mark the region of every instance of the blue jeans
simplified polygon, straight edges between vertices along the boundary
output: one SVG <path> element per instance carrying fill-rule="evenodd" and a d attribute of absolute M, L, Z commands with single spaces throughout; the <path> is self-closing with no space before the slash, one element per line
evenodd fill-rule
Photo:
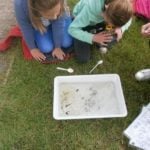
<path fill-rule="evenodd" d="M 37 46 L 42 53 L 50 53 L 54 48 L 54 44 L 52 34 L 52 28 L 50 24 L 47 28 L 47 32 L 46 32 L 42 34 L 38 31 L 36 29 L 34 33 L 35 39 L 35 41 Z M 62 48 L 67 48 L 71 46 L 73 42 L 73 41 L 72 37 L 68 34 L 68 28 L 70 24 L 72 21 L 71 17 L 66 17 L 64 25 L 64 29 L 63 38 L 61 45 Z"/>

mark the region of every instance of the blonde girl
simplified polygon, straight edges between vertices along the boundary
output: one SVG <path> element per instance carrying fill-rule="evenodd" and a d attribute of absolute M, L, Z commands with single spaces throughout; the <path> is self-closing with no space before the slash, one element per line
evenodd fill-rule
<path fill-rule="evenodd" d="M 65 4 L 63 0 L 15 0 L 14 5 L 15 3 L 15 8 L 16 16 L 17 20 L 23 34 L 23 36 L 31 53 L 31 54 L 36 60 L 41 61 L 45 60 L 47 55 L 52 55 L 52 57 L 56 57 L 58 59 L 63 60 L 66 54 L 64 53 L 66 52 L 61 49 L 71 46 L 72 42 L 72 38 L 69 35 L 67 31 L 69 25 L 71 21 L 71 18 L 66 14 L 65 9 Z"/>

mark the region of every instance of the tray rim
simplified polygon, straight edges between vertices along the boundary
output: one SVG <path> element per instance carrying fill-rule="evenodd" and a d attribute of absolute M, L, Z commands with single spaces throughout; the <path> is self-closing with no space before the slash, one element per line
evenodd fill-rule
<path fill-rule="evenodd" d="M 126 117 L 128 112 L 127 111 L 126 103 L 125 100 L 121 83 L 120 76 L 117 74 L 96 74 L 92 75 L 78 75 L 62 76 L 56 76 L 54 79 L 54 83 L 53 100 L 53 118 L 56 120 L 70 120 L 87 119 L 98 119 L 107 118 L 111 118 Z M 99 81 L 103 79 L 111 79 L 112 82 L 112 79 L 118 81 L 114 84 L 117 84 L 118 90 L 119 90 L 122 101 L 124 113 L 115 115 L 114 114 L 107 116 L 109 115 L 102 115 L 104 116 L 96 115 L 90 116 L 84 115 L 86 116 L 81 115 L 83 116 L 79 116 L 75 117 L 77 116 L 72 117 L 68 116 L 64 117 L 64 116 L 57 115 L 57 111 L 56 110 L 60 109 L 57 107 L 58 101 L 57 99 L 56 99 L 58 95 L 57 94 L 58 86 L 57 86 L 60 82 L 61 84 L 61 80 L 67 80 L 67 83 L 73 82 L 77 82 L 76 81 L 68 80 L 69 79 L 73 79 L 77 80 L 75 79 L 81 80 L 82 77 L 82 82 L 86 81 L 88 79 L 94 79 L 94 78 L 98 80 Z"/>

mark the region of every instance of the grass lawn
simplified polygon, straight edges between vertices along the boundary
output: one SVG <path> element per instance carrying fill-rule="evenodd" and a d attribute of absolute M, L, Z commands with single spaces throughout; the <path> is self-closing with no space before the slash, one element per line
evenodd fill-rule
<path fill-rule="evenodd" d="M 128 147 L 128 142 L 122 134 L 123 130 L 128 126 L 139 113 L 141 110 L 142 106 L 148 104 L 150 100 L 150 82 L 137 82 L 134 77 L 134 74 L 141 69 L 150 67 L 150 49 L 148 46 L 148 40 L 141 37 L 140 32 L 141 21 L 134 20 L 132 25 L 129 30 L 125 33 L 124 38 L 106 54 L 102 55 L 96 50 L 93 51 L 93 59 L 86 64 L 77 64 L 74 59 L 60 64 L 46 65 L 41 64 L 35 61 L 27 61 L 23 59 L 20 42 L 19 39 L 15 41 L 12 48 L 7 51 L 4 55 L 9 55 L 12 50 L 15 54 L 15 59 L 7 83 L 0 87 L 0 150 L 125 150 L 132 149 Z M 70 66 L 75 69 L 75 75 L 86 75 L 99 59 L 103 59 L 104 63 L 102 67 L 98 67 L 94 72 L 95 74 L 116 73 L 120 75 L 128 111 L 128 116 L 124 118 L 103 119 L 83 120 L 59 121 L 54 120 L 52 116 L 53 107 L 53 82 L 55 76 L 68 75 L 67 73 L 56 70 L 57 66 L 68 68 Z M 75 1 L 70 1 L 71 5 L 74 5 Z"/>

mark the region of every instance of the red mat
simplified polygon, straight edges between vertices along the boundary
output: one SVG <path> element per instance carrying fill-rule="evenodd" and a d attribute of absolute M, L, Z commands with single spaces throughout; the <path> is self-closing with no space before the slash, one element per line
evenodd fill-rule
<path fill-rule="evenodd" d="M 0 52 L 3 52 L 7 50 L 11 45 L 12 41 L 14 38 L 19 38 L 17 37 L 21 38 L 23 53 L 25 59 L 30 60 L 33 58 L 28 47 L 27 46 L 22 36 L 21 30 L 20 30 L 18 26 L 14 26 L 16 27 L 12 27 L 9 32 L 6 38 L 5 39 L 0 41 Z"/>
<path fill-rule="evenodd" d="M 23 38 L 20 28 L 17 26 L 13 27 L 12 27 L 9 32 L 6 38 L 5 39 L 0 41 L 0 52 L 4 52 L 5 51 L 9 48 L 10 48 L 12 41 L 15 38 L 21 38 L 22 47 L 23 51 L 24 58 L 27 60 L 29 60 L 33 59 L 33 58 L 27 45 L 25 42 L 25 40 Z M 63 62 L 57 59 L 52 59 L 50 60 L 46 60 L 41 63 L 47 64 L 50 63 L 54 63 Z M 66 54 L 66 56 L 64 60 L 65 61 L 69 59 L 74 55 L 72 54 Z"/>

